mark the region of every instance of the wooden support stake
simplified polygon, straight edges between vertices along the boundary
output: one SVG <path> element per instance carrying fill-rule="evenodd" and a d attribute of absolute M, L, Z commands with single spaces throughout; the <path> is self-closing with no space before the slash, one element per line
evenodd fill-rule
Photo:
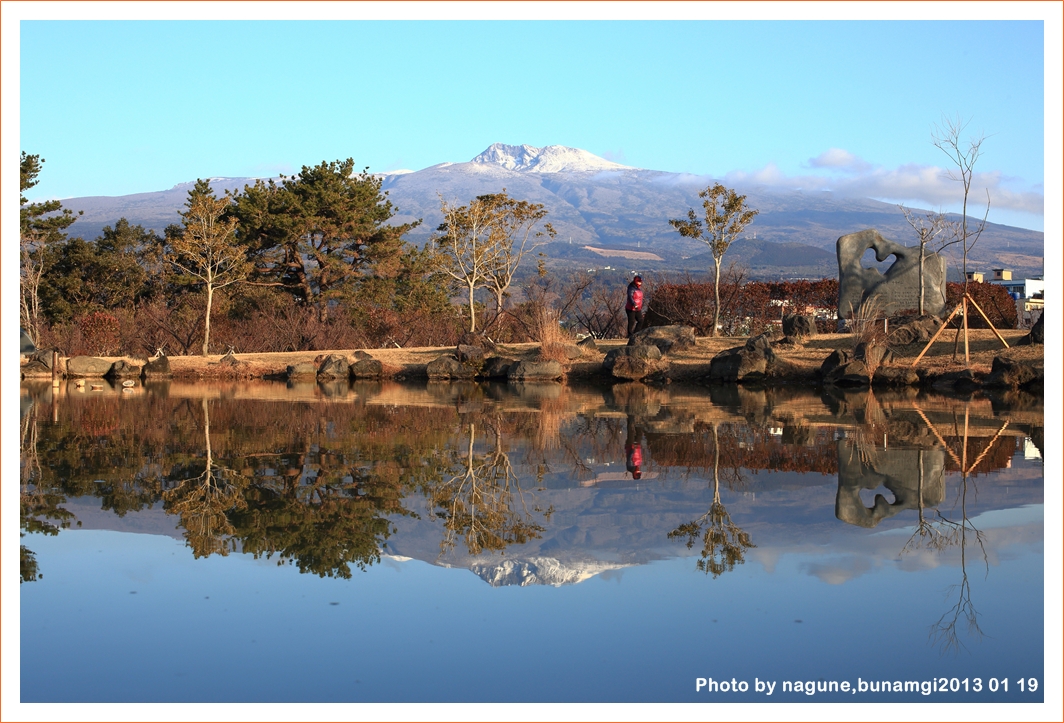
<path fill-rule="evenodd" d="M 946 328 L 952 319 L 960 310 L 961 306 L 958 304 L 942 323 L 940 327 L 932 337 L 924 348 L 912 363 L 911 368 L 915 366 L 926 353 Z"/>
<path fill-rule="evenodd" d="M 963 310 L 963 321 L 964 345 L 965 365 L 970 367 L 969 346 L 969 339 L 967 319 L 968 312 L 967 307 L 968 299 L 966 295 L 962 300 Z"/>
<path fill-rule="evenodd" d="M 1010 348 L 1008 343 L 998 331 L 989 318 L 972 297 L 967 296 L 967 299 L 974 307 L 986 322 L 990 328 L 1001 342 L 1006 349 Z"/>

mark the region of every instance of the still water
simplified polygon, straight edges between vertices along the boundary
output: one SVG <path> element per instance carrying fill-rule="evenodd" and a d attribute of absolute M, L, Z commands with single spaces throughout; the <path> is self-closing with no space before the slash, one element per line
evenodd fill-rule
<path fill-rule="evenodd" d="M 1019 396 L 955 398 L 900 392 L 659 388 L 633 384 L 604 387 L 358 384 L 288 386 L 268 383 L 174 384 L 91 391 L 24 385 L 21 389 L 21 702 L 852 702 L 1041 702 L 1043 698 L 1043 412 L 1041 399 Z"/>

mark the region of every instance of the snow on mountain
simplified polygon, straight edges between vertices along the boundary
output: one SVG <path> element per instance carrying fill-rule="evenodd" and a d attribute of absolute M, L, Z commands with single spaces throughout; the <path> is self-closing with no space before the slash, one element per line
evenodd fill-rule
<path fill-rule="evenodd" d="M 525 560 L 507 559 L 495 564 L 486 564 L 474 563 L 469 567 L 473 572 L 494 587 L 511 586 L 547 585 L 555 587 L 582 582 L 604 571 L 620 569 L 630 565 L 595 561 L 591 560 L 565 563 L 552 557 L 531 557 Z"/>
<path fill-rule="evenodd" d="M 475 164 L 489 164 L 503 167 L 509 170 L 537 173 L 552 173 L 597 172 L 605 170 L 625 170 L 631 168 L 607 160 L 581 149 L 555 145 L 538 148 L 528 145 L 511 145 L 495 143 L 470 161 Z"/>

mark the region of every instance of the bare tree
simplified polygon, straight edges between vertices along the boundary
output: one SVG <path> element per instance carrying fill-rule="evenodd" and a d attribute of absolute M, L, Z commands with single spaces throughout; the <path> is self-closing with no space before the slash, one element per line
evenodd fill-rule
<path fill-rule="evenodd" d="M 698 218 L 694 209 L 689 209 L 687 219 L 673 219 L 668 221 L 682 236 L 697 239 L 709 246 L 714 260 L 714 291 L 715 299 L 714 322 L 710 336 L 716 336 L 720 313 L 720 299 L 719 288 L 722 258 L 733 242 L 759 212 L 746 206 L 746 195 L 741 195 L 719 183 L 717 183 L 699 192 L 699 196 L 703 199 L 704 221 Z"/>
<path fill-rule="evenodd" d="M 206 293 L 206 305 L 204 321 L 203 357 L 208 354 L 211 315 L 214 292 L 229 285 L 245 281 L 251 269 L 243 248 L 235 244 L 235 230 L 239 222 L 236 218 L 222 219 L 231 202 L 231 196 L 217 198 L 206 181 L 200 179 L 190 192 L 183 214 L 184 231 L 170 238 L 166 260 L 182 272 L 204 284 Z"/>
<path fill-rule="evenodd" d="M 985 227 L 990 205 L 990 193 L 986 189 L 987 201 L 983 219 L 969 229 L 967 208 L 974 175 L 974 167 L 981 154 L 981 145 L 985 139 L 984 135 L 974 136 L 965 141 L 961 136 L 968 123 L 959 117 L 953 118 L 944 116 L 942 123 L 936 126 L 932 136 L 932 143 L 950 158 L 955 167 L 947 172 L 949 178 L 962 184 L 962 213 L 953 243 L 960 243 L 962 251 L 962 272 L 964 276 L 964 291 L 967 295 L 968 280 L 967 263 L 968 254 L 977 242 Z"/>
<path fill-rule="evenodd" d="M 921 316 L 925 313 L 925 292 L 924 261 L 928 254 L 927 248 L 937 237 L 942 237 L 945 242 L 941 244 L 937 250 L 941 251 L 944 247 L 956 242 L 956 232 L 954 226 L 943 213 L 928 211 L 921 217 L 915 214 L 904 206 L 898 205 L 907 221 L 917 234 L 920 249 L 919 268 L 919 294 L 918 311 Z"/>
<path fill-rule="evenodd" d="M 477 200 L 488 204 L 492 211 L 492 227 L 490 235 L 492 251 L 485 275 L 486 281 L 496 300 L 496 313 L 502 313 L 504 296 L 511 284 L 517 269 L 526 254 L 546 242 L 537 240 L 546 236 L 552 239 L 557 235 L 550 223 L 544 223 L 541 231 L 536 228 L 548 213 L 543 205 L 516 200 L 507 195 L 504 188 L 502 193 L 479 196 Z"/>
<path fill-rule="evenodd" d="M 466 291 L 469 317 L 469 332 L 476 332 L 476 319 L 475 290 L 486 285 L 489 272 L 495 265 L 493 235 L 495 211 L 491 202 L 481 197 L 475 199 L 467 206 L 457 206 L 446 201 L 441 196 L 441 209 L 444 219 L 433 239 L 439 268 L 454 280 L 456 284 Z"/>

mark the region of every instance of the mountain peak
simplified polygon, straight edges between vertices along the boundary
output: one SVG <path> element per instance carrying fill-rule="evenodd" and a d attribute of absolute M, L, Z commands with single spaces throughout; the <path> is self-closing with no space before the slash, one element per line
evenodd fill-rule
<path fill-rule="evenodd" d="M 557 145 L 538 148 L 528 145 L 511 145 L 500 143 L 494 143 L 483 152 L 471 160 L 472 163 L 496 165 L 510 170 L 537 173 L 545 173 L 614 170 L 621 170 L 629 167 L 609 161 L 584 150 Z"/>

